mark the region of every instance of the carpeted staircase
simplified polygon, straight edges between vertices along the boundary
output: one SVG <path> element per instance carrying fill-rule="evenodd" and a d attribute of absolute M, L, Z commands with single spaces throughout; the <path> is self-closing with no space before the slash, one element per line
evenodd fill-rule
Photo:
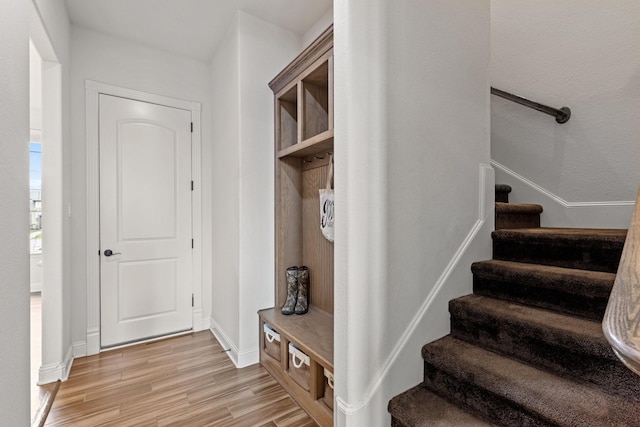
<path fill-rule="evenodd" d="M 537 205 L 508 205 L 509 186 L 496 186 L 496 229 L 493 233 L 493 259 L 472 264 L 474 294 L 450 301 L 451 334 L 422 347 L 424 376 L 421 384 L 393 398 L 388 405 L 393 427 L 437 426 L 640 426 L 640 378 L 627 369 L 618 361 L 602 333 L 601 322 L 612 286 L 626 236 L 625 230 L 540 228 L 541 207 Z"/>

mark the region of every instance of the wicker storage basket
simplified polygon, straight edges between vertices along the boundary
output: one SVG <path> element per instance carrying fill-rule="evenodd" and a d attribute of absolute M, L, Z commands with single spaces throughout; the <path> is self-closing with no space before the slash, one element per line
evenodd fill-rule
<path fill-rule="evenodd" d="M 281 341 L 280 334 L 275 331 L 271 326 L 265 323 L 263 328 L 264 332 L 264 340 L 265 352 L 270 356 L 279 362 L 281 359 L 281 353 L 280 349 Z"/>
<path fill-rule="evenodd" d="M 305 390 L 309 392 L 310 374 L 310 358 L 303 352 L 291 343 L 290 342 L 288 351 L 289 353 L 289 361 L 288 372 L 291 378 L 301 387 Z"/>

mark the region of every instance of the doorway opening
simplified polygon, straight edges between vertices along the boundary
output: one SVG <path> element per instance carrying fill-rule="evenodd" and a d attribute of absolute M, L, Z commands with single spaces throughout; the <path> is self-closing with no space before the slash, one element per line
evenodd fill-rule
<path fill-rule="evenodd" d="M 191 237 L 187 241 L 191 255 L 191 272 L 189 281 L 193 292 L 187 300 L 191 317 L 191 330 L 198 331 L 205 329 L 202 306 L 202 248 L 201 239 L 195 237 L 202 235 L 201 158 L 201 136 L 200 132 L 201 114 L 201 104 L 110 85 L 88 80 L 85 82 L 86 98 L 87 202 L 87 253 L 97 254 L 87 258 L 87 328 L 86 355 L 98 354 L 103 347 L 101 341 L 102 326 L 101 321 L 101 264 L 103 259 L 114 260 L 134 252 L 124 251 L 122 246 L 107 246 L 107 242 L 101 242 L 100 189 L 101 153 L 99 108 L 101 96 L 114 97 L 158 105 L 190 112 L 192 124 L 188 125 L 191 144 L 190 164 L 191 180 L 186 182 L 191 199 L 183 203 L 191 205 Z M 140 241 L 142 236 L 134 234 L 143 231 L 148 224 L 134 227 L 131 236 L 127 237 L 129 242 Z M 147 213 L 148 208 L 143 206 L 134 210 Z M 141 202 L 131 198 L 131 206 Z M 154 220 L 161 217 L 154 214 Z M 153 198 L 153 205 L 158 202 Z M 153 334 L 147 334 L 151 339 Z M 137 265 L 143 267 L 142 262 Z"/>
<path fill-rule="evenodd" d="M 32 295 L 31 347 L 33 351 L 31 359 L 31 414 L 37 414 L 44 392 L 50 388 L 39 386 L 56 382 L 67 377 L 66 352 L 63 348 L 64 330 L 63 294 L 65 248 L 63 236 L 67 227 L 64 206 L 64 183 L 62 123 L 63 108 L 62 95 L 62 67 L 42 24 L 36 14 L 30 33 L 30 122 L 31 134 L 29 150 L 31 154 L 30 176 L 31 198 L 31 226 L 29 230 L 30 246 L 33 255 L 29 288 L 34 291 Z"/>
<path fill-rule="evenodd" d="M 42 121 L 42 60 L 31 40 L 30 41 L 30 113 L 29 172 L 30 212 L 29 243 L 30 253 L 30 272 L 31 354 L 30 382 L 31 386 L 31 412 L 32 418 L 39 406 L 40 396 L 38 384 L 39 378 L 39 370 L 42 358 L 42 305 L 41 298 L 43 278 L 42 269 L 43 264 L 42 241 L 42 145 L 41 137 Z"/>

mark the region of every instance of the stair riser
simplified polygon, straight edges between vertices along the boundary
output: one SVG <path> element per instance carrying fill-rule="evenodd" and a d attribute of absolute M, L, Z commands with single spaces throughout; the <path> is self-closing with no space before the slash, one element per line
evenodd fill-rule
<path fill-rule="evenodd" d="M 424 383 L 430 390 L 447 399 L 455 402 L 460 406 L 477 413 L 496 424 L 500 425 L 526 427 L 553 426 L 548 421 L 535 414 L 531 413 L 508 399 L 496 395 L 474 384 L 462 381 L 447 373 L 442 371 L 427 361 L 424 362 Z"/>
<path fill-rule="evenodd" d="M 613 245 L 608 242 L 591 242 L 586 245 L 573 242 L 564 242 L 560 239 L 555 240 L 553 244 L 533 240 L 499 239 L 493 238 L 493 259 L 538 264 L 595 271 L 600 271 L 616 273 L 622 252 L 622 245 Z"/>
<path fill-rule="evenodd" d="M 496 352 L 518 359 L 530 364 L 541 367 L 560 375 L 591 383 L 617 394 L 637 400 L 640 396 L 640 384 L 634 374 L 617 361 L 600 357 L 596 357 L 582 353 L 570 351 L 566 348 L 550 344 L 539 338 L 531 335 L 531 331 L 502 323 L 498 326 L 492 326 L 488 323 L 476 322 L 470 319 L 462 319 L 452 314 L 451 327 L 451 336 Z"/>
<path fill-rule="evenodd" d="M 476 294 L 519 303 L 563 313 L 579 316 L 598 321 L 602 320 L 608 302 L 608 298 L 579 295 L 573 293 L 563 292 L 562 287 L 558 285 L 558 289 L 545 289 L 520 283 L 516 283 L 474 276 L 473 283 L 473 292 Z"/>
<path fill-rule="evenodd" d="M 509 355 L 513 355 L 534 365 L 540 364 L 548 368 L 565 364 L 570 368 L 575 366 L 576 361 L 583 357 L 585 360 L 600 359 L 604 362 L 617 363 L 617 359 L 603 337 L 601 341 L 582 337 L 574 336 L 563 331 L 546 330 L 538 325 L 530 327 L 509 319 L 483 315 L 471 312 L 465 312 L 465 307 L 451 307 L 451 335 L 473 344 Z"/>
<path fill-rule="evenodd" d="M 531 228 L 535 228 L 540 227 L 540 219 L 539 215 L 532 215 L 510 214 L 496 214 L 495 223 L 495 230 L 504 229 L 512 229 Z"/>
<path fill-rule="evenodd" d="M 496 191 L 495 194 L 495 202 L 499 202 L 508 203 L 509 201 L 509 193 Z"/>
<path fill-rule="evenodd" d="M 504 184 L 496 184 L 495 187 L 495 202 L 499 202 L 508 203 L 509 201 L 509 195 L 512 190 L 513 189 L 509 186 Z"/>

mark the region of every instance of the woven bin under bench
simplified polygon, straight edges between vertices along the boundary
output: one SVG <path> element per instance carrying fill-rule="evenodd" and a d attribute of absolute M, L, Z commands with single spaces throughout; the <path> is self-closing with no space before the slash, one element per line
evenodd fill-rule
<path fill-rule="evenodd" d="M 281 354 L 280 350 L 281 342 L 281 338 L 279 333 L 269 325 L 265 323 L 263 326 L 264 340 L 264 349 L 266 353 L 277 361 L 281 361 Z"/>
<path fill-rule="evenodd" d="M 289 355 L 288 372 L 289 376 L 301 387 L 306 391 L 310 391 L 310 358 L 301 350 L 291 343 L 290 342 L 288 351 Z"/>

